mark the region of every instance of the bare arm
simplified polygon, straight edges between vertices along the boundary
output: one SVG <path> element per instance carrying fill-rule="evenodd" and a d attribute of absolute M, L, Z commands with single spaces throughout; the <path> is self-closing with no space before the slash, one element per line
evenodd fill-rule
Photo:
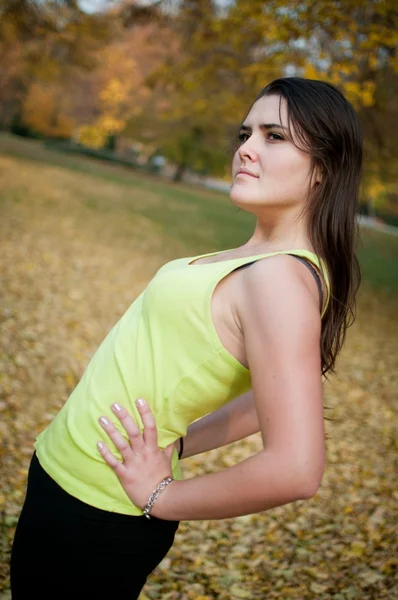
<path fill-rule="evenodd" d="M 245 438 L 255 433 L 259 432 L 260 428 L 252 390 L 236 398 L 221 408 L 196 421 L 189 426 L 183 442 L 183 454 L 181 458 L 186 458 L 217 448 L 227 445 L 231 443 Z M 179 442 L 177 447 L 179 450 Z"/>
<path fill-rule="evenodd" d="M 324 464 L 324 433 L 320 349 L 320 319 L 316 287 L 310 289 L 303 281 L 300 270 L 287 257 L 279 256 L 248 269 L 239 306 L 239 314 L 244 333 L 248 360 L 251 371 L 254 396 L 264 447 L 262 451 L 234 466 L 218 472 L 174 482 L 160 495 L 151 512 L 159 518 L 175 520 L 192 519 L 220 519 L 258 512 L 314 495 L 322 480 Z"/>

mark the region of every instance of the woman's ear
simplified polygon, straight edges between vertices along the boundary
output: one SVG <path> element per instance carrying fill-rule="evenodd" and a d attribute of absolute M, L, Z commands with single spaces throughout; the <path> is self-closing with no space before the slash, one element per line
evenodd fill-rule
<path fill-rule="evenodd" d="M 315 167 L 313 174 L 313 184 L 315 185 L 319 185 L 321 182 L 322 184 L 323 177 L 322 170 L 320 166 L 319 165 Z"/>

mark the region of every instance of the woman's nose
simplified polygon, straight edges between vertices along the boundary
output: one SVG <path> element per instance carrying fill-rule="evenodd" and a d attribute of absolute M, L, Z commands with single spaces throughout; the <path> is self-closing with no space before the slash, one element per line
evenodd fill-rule
<path fill-rule="evenodd" d="M 239 156 L 241 160 L 246 159 L 248 159 L 254 162 L 257 158 L 257 152 L 254 146 L 253 141 L 251 144 L 251 138 L 249 138 L 246 142 L 241 145 L 238 150 Z"/>

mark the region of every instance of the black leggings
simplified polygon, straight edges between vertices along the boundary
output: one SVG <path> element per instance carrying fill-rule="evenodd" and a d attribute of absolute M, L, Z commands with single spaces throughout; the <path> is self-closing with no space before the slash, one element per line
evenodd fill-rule
<path fill-rule="evenodd" d="M 34 454 L 30 465 L 26 498 L 16 530 L 11 557 L 11 587 L 13 600 L 26 600 L 33 598 L 57 600 L 61 598 L 73 600 L 83 599 L 108 600 L 119 598 L 136 599 L 150 574 L 168 552 L 173 543 L 179 522 L 163 520 L 153 517 L 149 520 L 144 516 L 130 516 L 104 511 L 85 504 L 67 493 L 45 472 Z"/>

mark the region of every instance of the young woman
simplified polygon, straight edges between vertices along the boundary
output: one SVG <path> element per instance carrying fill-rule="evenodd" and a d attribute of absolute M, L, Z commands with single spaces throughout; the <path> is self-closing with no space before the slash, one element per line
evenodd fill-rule
<path fill-rule="evenodd" d="M 137 599 L 148 575 L 170 549 L 180 520 L 225 518 L 253 513 L 314 496 L 322 480 L 325 451 L 321 376 L 332 370 L 353 313 L 360 275 L 354 251 L 355 223 L 362 155 L 361 131 L 355 111 L 339 91 L 325 82 L 285 77 L 269 84 L 259 95 L 242 124 L 232 166 L 231 201 L 256 216 L 256 225 L 250 240 L 239 248 L 171 261 L 162 267 L 101 344 L 73 393 L 52 423 L 38 438 L 29 473 L 27 495 L 16 532 L 11 563 L 13 600 L 26 599 L 36 589 L 42 598 L 107 598 L 124 594 Z M 239 440 L 260 430 L 264 449 L 229 469 L 183 480 L 177 456 L 187 457 Z M 135 400 L 145 398 L 143 407 Z"/>

